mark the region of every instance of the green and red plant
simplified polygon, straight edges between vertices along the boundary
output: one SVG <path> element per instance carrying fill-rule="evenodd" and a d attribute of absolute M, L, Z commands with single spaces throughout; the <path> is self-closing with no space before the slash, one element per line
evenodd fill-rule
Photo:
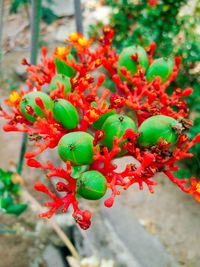
<path fill-rule="evenodd" d="M 192 9 L 189 6 L 189 2 L 185 0 L 173 1 L 175 0 L 134 0 L 130 1 L 126 0 L 105 0 L 104 3 L 110 7 L 111 11 L 109 18 L 109 23 L 116 33 L 113 39 L 113 45 L 119 53 L 125 47 L 136 45 L 140 45 L 146 48 L 152 42 L 157 43 L 157 48 L 154 54 L 157 57 L 165 57 L 182 55 L 182 59 L 179 72 L 177 77 L 167 89 L 168 93 L 172 93 L 173 87 L 179 87 L 184 88 L 189 86 L 193 88 L 193 93 L 185 99 L 189 108 L 189 114 L 192 118 L 196 117 L 194 126 L 188 134 L 193 138 L 200 130 L 200 122 L 199 118 L 200 106 L 200 97 L 199 93 L 200 75 L 199 63 L 200 61 L 200 36 L 198 32 L 198 26 L 200 23 L 200 1 L 195 1 Z M 181 162 L 185 167 L 182 172 L 176 173 L 181 177 L 187 177 L 189 171 L 193 175 L 200 179 L 200 166 L 198 159 L 200 156 L 200 146 L 198 145 L 190 150 L 194 153 L 194 157 L 190 159 L 186 159 Z M 89 35 L 93 36 L 98 36 L 103 25 L 102 20 L 97 23 L 90 25 Z M 105 82 L 110 89 L 112 84 L 112 80 L 107 78 Z M 147 78 L 152 78 L 149 73 Z M 112 89 L 114 92 L 114 85 Z"/>
<path fill-rule="evenodd" d="M 26 153 L 27 165 L 36 168 L 41 168 L 49 172 L 45 175 L 50 179 L 55 176 L 61 179 L 56 185 L 57 194 L 49 190 L 47 186 L 39 181 L 34 185 L 37 190 L 46 194 L 52 199 L 44 205 L 50 209 L 39 216 L 50 218 L 60 207 L 64 213 L 72 205 L 74 219 L 82 229 L 88 229 L 91 223 L 91 213 L 87 210 L 81 210 L 79 206 L 80 199 L 78 195 L 86 199 L 95 200 L 102 198 L 106 193 L 111 192 L 104 201 L 105 207 L 111 207 L 122 189 L 127 190 L 130 186 L 137 184 L 141 190 L 145 184 L 151 193 L 156 183 L 153 176 L 157 173 L 162 172 L 185 193 L 192 194 L 200 203 L 200 183 L 193 177 L 189 179 L 179 179 L 174 176 L 173 172 L 178 170 L 177 162 L 184 158 L 189 158 L 193 156 L 190 150 L 195 144 L 200 143 L 200 134 L 197 134 L 191 141 L 185 132 L 191 127 L 192 123 L 187 119 L 189 111 L 185 100 L 192 92 L 191 88 L 182 89 L 175 87 L 171 96 L 166 91 L 178 74 L 181 58 L 176 56 L 167 72 L 156 72 L 157 66 L 150 79 L 147 79 L 148 69 L 160 60 L 152 58 L 156 47 L 156 43 L 151 43 L 145 50 L 141 47 L 131 50 L 133 53 L 128 54 L 128 66 L 120 61 L 124 52 L 120 56 L 112 46 L 112 41 L 114 33 L 110 27 L 105 27 L 102 35 L 99 39 L 99 45 L 95 48 L 91 48 L 92 39 L 86 40 L 81 34 L 73 33 L 67 39 L 67 46 L 62 48 L 56 48 L 52 57 L 47 57 L 47 48 L 42 48 L 42 61 L 37 65 L 31 65 L 24 58 L 23 63 L 27 68 L 28 77 L 27 81 L 28 91 L 13 92 L 5 102 L 12 109 L 9 113 L 5 108 L 1 108 L 1 116 L 8 120 L 3 130 L 25 132 L 33 137 L 30 139 L 34 142 L 35 150 Z M 43 163 L 35 157 L 47 149 L 57 148 L 59 156 L 66 164 L 65 168 L 56 166 L 49 160 Z M 68 69 L 74 70 L 72 76 L 70 73 L 70 90 L 66 90 L 66 86 L 59 78 L 56 82 L 56 86 L 44 99 L 41 93 L 59 73 L 66 75 Z M 138 167 L 133 164 L 127 164 L 121 172 L 116 172 L 117 166 L 113 163 L 113 159 L 122 155 L 131 155 L 140 163 Z M 103 86 L 106 76 L 101 69 L 106 70 L 115 87 L 115 93 Z M 71 48 L 76 50 L 78 61 L 69 59 Z M 138 51 L 142 51 L 146 64 L 141 64 Z M 24 107 L 23 102 L 31 94 L 35 95 Z M 105 114 L 109 115 L 96 127 L 95 122 L 99 121 Z M 126 109 L 131 110 L 129 116 L 125 115 Z M 56 106 L 59 102 L 61 106 L 58 111 Z M 135 69 L 132 73 L 131 65 Z"/>

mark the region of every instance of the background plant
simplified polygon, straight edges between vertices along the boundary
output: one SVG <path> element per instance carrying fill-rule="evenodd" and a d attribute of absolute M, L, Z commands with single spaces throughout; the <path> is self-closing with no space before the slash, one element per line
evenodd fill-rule
<path fill-rule="evenodd" d="M 6 171 L 2 169 L 0 169 L 0 211 L 10 214 L 20 215 L 27 207 L 27 204 L 21 203 L 20 204 L 19 198 L 19 194 L 21 187 L 21 183 L 23 182 L 20 176 L 10 171 Z"/>
<path fill-rule="evenodd" d="M 12 0 L 10 10 L 11 13 L 17 13 L 18 11 L 21 7 L 25 8 L 28 15 L 29 17 L 29 8 L 31 1 L 29 0 Z M 57 19 L 57 17 L 49 7 L 43 6 L 42 11 L 42 19 L 47 23 L 51 23 Z M 50 3 L 54 2 L 51 0 L 46 1 L 49 3 Z"/>

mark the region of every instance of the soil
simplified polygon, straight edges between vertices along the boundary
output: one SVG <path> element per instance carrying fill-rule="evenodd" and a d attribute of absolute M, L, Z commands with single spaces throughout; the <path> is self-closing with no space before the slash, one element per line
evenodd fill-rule
<path fill-rule="evenodd" d="M 159 175 L 157 178 L 158 184 L 155 188 L 155 193 L 151 194 L 148 190 L 139 191 L 136 187 L 125 192 L 121 195 L 120 200 L 129 211 L 134 213 L 140 222 L 151 234 L 156 235 L 166 248 L 169 253 L 179 262 L 181 266 L 188 267 L 200 267 L 200 255 L 199 251 L 200 241 L 199 243 L 200 237 L 199 225 L 200 219 L 199 204 L 190 196 L 183 193 L 163 175 Z"/>
<path fill-rule="evenodd" d="M 136 188 L 131 188 L 120 196 L 120 200 L 126 208 L 133 212 L 148 231 L 158 237 L 168 250 L 182 266 L 189 267 L 200 267 L 200 261 L 199 244 L 200 236 L 199 225 L 200 219 L 199 204 L 194 201 L 193 198 L 180 192 L 172 183 L 162 176 L 157 187 L 155 189 L 155 194 L 151 194 L 146 190 L 140 191 Z M 0 215 L 0 267 L 29 267 L 37 258 L 39 263 L 35 266 L 45 267 L 45 263 L 42 257 L 42 252 L 48 239 L 44 240 L 38 235 L 36 229 L 39 220 L 34 212 L 29 208 L 24 214 L 18 217 L 4 215 Z M 0 168 L 15 170 L 18 159 L 20 146 L 22 135 L 14 133 L 4 133 L 1 129 L 0 136 Z M 18 65 L 23 57 L 28 55 L 26 47 L 28 38 L 25 31 L 22 31 L 21 37 L 16 39 L 17 46 L 21 47 L 20 51 L 11 47 L 4 58 L 4 80 L 16 81 L 16 75 L 14 72 L 15 66 Z M 36 180 L 45 179 L 43 172 L 25 167 L 24 166 L 23 176 L 25 180 L 27 189 L 43 204 L 44 198 L 33 190 L 33 185 Z M 43 26 L 43 32 L 53 35 L 56 31 L 58 26 L 62 23 L 62 19 L 49 26 Z M 8 96 L 11 91 L 7 83 L 3 83 L 0 88 L 6 88 L 0 90 L 1 95 L 1 99 Z M 13 23 L 13 18 L 8 17 L 6 25 L 8 31 Z M 50 47 L 53 47 L 56 42 L 51 41 Z M 0 127 L 4 122 L 0 119 Z M 48 34 L 47 34 L 44 40 L 48 40 Z M 21 84 L 21 80 L 18 80 L 17 84 Z M 6 1 L 7 7 L 10 1 Z M 20 43 L 22 39 L 26 43 Z M 52 158 L 56 158 L 55 152 Z M 19 15 L 17 15 L 16 19 L 19 19 Z M 22 36 L 27 36 L 24 40 Z"/>

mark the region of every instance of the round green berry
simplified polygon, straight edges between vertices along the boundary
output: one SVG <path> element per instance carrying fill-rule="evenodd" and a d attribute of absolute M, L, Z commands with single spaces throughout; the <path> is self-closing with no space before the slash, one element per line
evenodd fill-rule
<path fill-rule="evenodd" d="M 172 59 L 169 59 L 162 58 L 155 60 L 149 67 L 146 73 L 146 78 L 148 82 L 152 81 L 155 77 L 159 76 L 161 79 L 162 83 L 166 82 L 169 77 L 171 74 L 173 70 L 174 63 Z"/>
<path fill-rule="evenodd" d="M 76 128 L 79 122 L 79 116 L 77 111 L 75 107 L 68 101 L 64 99 L 58 99 L 56 100 L 55 100 L 53 108 L 53 115 L 56 121 L 60 122 L 63 126 L 64 127 L 68 129 L 72 129 Z"/>
<path fill-rule="evenodd" d="M 89 134 L 88 133 L 79 131 L 80 132 L 72 132 L 65 135 L 61 138 L 58 144 L 58 152 L 60 156 L 65 162 L 68 160 L 74 165 L 84 165 L 91 164 L 93 161 L 93 153 L 94 155 L 93 146 L 93 142 L 94 138 Z"/>
<path fill-rule="evenodd" d="M 136 54 L 137 54 L 138 58 L 138 61 L 141 67 L 147 69 L 148 65 L 148 56 L 144 48 L 138 45 L 134 45 L 123 49 L 119 57 L 117 69 L 118 73 L 122 80 L 126 80 L 126 79 L 120 70 L 121 67 L 125 67 L 132 75 L 136 74 L 137 70 L 137 62 L 130 57 Z"/>
<path fill-rule="evenodd" d="M 35 100 L 38 96 L 41 99 L 44 105 L 47 110 L 51 110 L 53 106 L 53 102 L 51 98 L 45 93 L 41 92 L 30 92 L 24 96 L 20 103 L 20 110 L 25 117 L 29 120 L 33 122 L 36 121 L 36 116 L 43 118 L 45 115 L 42 109 L 36 104 Z M 37 116 L 32 115 L 28 113 L 27 112 L 28 107 L 31 107 L 36 115 Z"/>
<path fill-rule="evenodd" d="M 137 131 L 141 134 L 138 139 L 138 142 L 141 147 L 148 147 L 159 144 L 158 143 L 160 138 L 164 141 L 171 144 L 172 145 L 176 144 L 178 138 L 178 134 L 175 132 L 174 127 L 179 124 L 176 119 L 163 115 L 156 115 L 145 120 L 141 125 Z"/>
<path fill-rule="evenodd" d="M 108 118 L 107 119 L 103 125 L 102 130 L 104 131 L 105 135 L 104 139 L 103 140 L 103 144 L 110 150 L 112 149 L 114 137 L 117 137 L 118 139 L 122 137 L 126 130 L 130 128 L 136 131 L 136 126 L 134 121 L 129 117 L 124 115 L 116 114 L 114 115 L 113 115 Z M 120 145 L 121 148 L 126 141 L 125 139 Z"/>
<path fill-rule="evenodd" d="M 105 195 L 107 189 L 106 182 L 106 178 L 99 172 L 94 170 L 90 170 L 81 174 L 77 181 L 77 193 L 84 198 L 90 200 L 97 200 L 101 198 Z"/>
<path fill-rule="evenodd" d="M 71 88 L 70 78 L 67 76 L 63 74 L 59 74 L 55 75 L 51 81 L 50 86 L 50 90 L 51 92 L 57 89 L 57 83 L 59 83 L 59 84 L 64 86 L 64 91 L 65 95 L 70 92 Z"/>

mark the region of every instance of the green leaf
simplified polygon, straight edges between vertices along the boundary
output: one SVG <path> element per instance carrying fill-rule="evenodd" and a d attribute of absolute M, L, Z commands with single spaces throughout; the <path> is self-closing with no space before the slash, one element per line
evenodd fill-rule
<path fill-rule="evenodd" d="M 4 182 L 5 187 L 10 187 L 12 183 L 12 177 L 13 173 L 9 171 L 5 171 L 2 169 L 0 169 L 0 180 L 3 184 Z"/>
<path fill-rule="evenodd" d="M 1 197 L 0 200 L 0 209 L 7 209 L 8 207 L 13 205 L 13 200 L 11 196 L 9 195 L 5 196 L 7 197 Z"/>
<path fill-rule="evenodd" d="M 53 12 L 50 8 L 46 7 L 42 7 L 42 17 L 44 21 L 48 24 L 50 24 L 54 22 L 54 21 L 58 19 L 58 18 Z"/>
<path fill-rule="evenodd" d="M 10 8 L 10 12 L 13 13 L 17 13 L 18 10 L 21 5 L 27 4 L 31 1 L 27 0 L 12 0 L 11 7 Z"/>
<path fill-rule="evenodd" d="M 62 74 L 63 74 L 69 77 L 73 77 L 75 74 L 75 70 L 64 62 L 64 61 L 57 59 L 55 59 L 55 61 L 57 73 Z"/>
<path fill-rule="evenodd" d="M 13 184 L 11 188 L 11 193 L 15 194 L 19 192 L 18 191 L 20 190 L 21 185 L 19 184 Z"/>
<path fill-rule="evenodd" d="M 25 209 L 29 206 L 26 204 L 13 204 L 15 205 L 11 205 L 6 209 L 6 213 L 11 214 L 16 214 L 14 215 L 19 216 L 23 211 L 24 213 Z"/>

